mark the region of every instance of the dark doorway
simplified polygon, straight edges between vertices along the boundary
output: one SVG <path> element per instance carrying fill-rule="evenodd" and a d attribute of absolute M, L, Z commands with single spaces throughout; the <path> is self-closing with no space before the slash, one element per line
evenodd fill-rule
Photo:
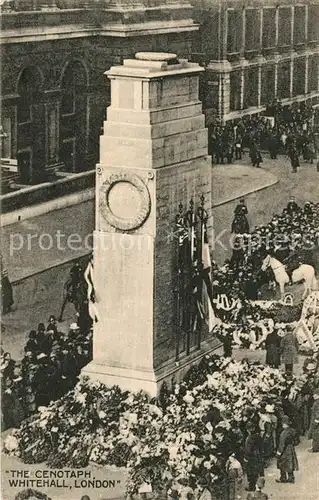
<path fill-rule="evenodd" d="M 18 165 L 20 176 L 20 180 L 21 184 L 28 184 L 31 182 L 32 176 L 32 155 L 30 150 L 26 151 L 22 151 L 18 153 Z"/>
<path fill-rule="evenodd" d="M 74 138 L 72 139 L 63 141 L 63 142 L 61 146 L 61 156 L 63 159 L 65 166 L 65 170 L 68 172 L 74 172 L 76 171 L 75 158 L 75 140 Z"/>

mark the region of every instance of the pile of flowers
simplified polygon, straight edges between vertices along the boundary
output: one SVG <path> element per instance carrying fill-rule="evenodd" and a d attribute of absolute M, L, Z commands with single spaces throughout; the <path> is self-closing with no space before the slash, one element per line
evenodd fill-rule
<path fill-rule="evenodd" d="M 5 440 L 4 452 L 20 457 L 26 463 L 38 463 L 43 462 L 52 467 L 85 467 L 90 462 L 128 468 L 127 494 L 134 494 L 143 483 L 151 484 L 153 491 L 160 492 L 164 486 L 187 484 L 193 490 L 201 487 L 201 481 L 209 476 L 211 484 L 217 484 L 223 473 L 225 461 L 231 453 L 239 450 L 243 444 L 245 422 L 258 415 L 267 404 L 276 404 L 287 387 L 287 381 L 279 371 L 258 363 L 240 362 L 215 356 L 205 356 L 198 367 L 192 368 L 182 383 L 175 385 L 173 391 L 163 390 L 159 398 L 151 400 L 144 392 L 135 393 L 125 392 L 116 387 L 109 388 L 102 384 L 83 377 L 74 389 L 60 400 L 39 409 L 38 413 L 26 421 Z"/>

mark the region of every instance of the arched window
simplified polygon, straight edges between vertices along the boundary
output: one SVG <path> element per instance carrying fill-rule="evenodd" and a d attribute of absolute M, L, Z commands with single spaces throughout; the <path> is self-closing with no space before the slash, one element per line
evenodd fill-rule
<path fill-rule="evenodd" d="M 39 70 L 35 67 L 28 67 L 23 70 L 20 76 L 18 83 L 18 93 L 19 97 L 18 108 L 18 114 L 17 116 L 18 124 L 22 124 L 32 122 L 32 107 L 35 102 L 37 102 L 39 94 L 41 90 L 42 83 L 42 79 Z"/>
<path fill-rule="evenodd" d="M 87 131 L 87 104 L 88 81 L 87 74 L 84 66 L 81 61 L 76 60 L 69 63 L 65 68 L 62 76 L 61 85 L 61 106 L 60 111 L 61 115 L 60 128 L 60 159 L 64 162 L 66 170 L 73 172 L 82 170 L 86 167 L 87 141 L 88 136 Z"/>
<path fill-rule="evenodd" d="M 45 179 L 45 126 L 42 87 L 43 80 L 42 75 L 37 67 L 33 66 L 29 66 L 21 72 L 17 85 L 18 100 L 17 103 L 17 156 L 21 182 L 25 184 L 41 182 Z"/>

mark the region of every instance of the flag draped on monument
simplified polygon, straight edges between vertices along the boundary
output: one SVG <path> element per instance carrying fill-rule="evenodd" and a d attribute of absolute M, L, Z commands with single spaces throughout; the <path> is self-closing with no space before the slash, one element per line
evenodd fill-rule
<path fill-rule="evenodd" d="M 204 228 L 202 238 L 202 263 L 203 267 L 202 274 L 203 284 L 202 291 L 201 306 L 202 316 L 208 326 L 209 332 L 211 332 L 218 321 L 216 317 L 212 306 L 213 300 L 213 294 L 211 276 L 211 261 L 210 252 L 207 235 L 207 230 L 205 226 Z"/>
<path fill-rule="evenodd" d="M 91 258 L 86 268 L 84 273 L 84 277 L 88 287 L 87 294 L 88 300 L 89 314 L 93 322 L 97 322 L 99 318 L 98 311 L 96 305 L 96 295 L 94 287 L 94 270 L 93 259 Z"/>

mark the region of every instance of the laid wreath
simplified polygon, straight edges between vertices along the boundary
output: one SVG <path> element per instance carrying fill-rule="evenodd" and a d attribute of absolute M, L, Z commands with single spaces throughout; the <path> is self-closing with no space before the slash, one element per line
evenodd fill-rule
<path fill-rule="evenodd" d="M 42 500 L 50 500 L 52 499 L 45 494 L 41 492 L 31 489 L 27 489 L 19 493 L 15 496 L 15 500 L 35 500 L 33 499 Z"/>

